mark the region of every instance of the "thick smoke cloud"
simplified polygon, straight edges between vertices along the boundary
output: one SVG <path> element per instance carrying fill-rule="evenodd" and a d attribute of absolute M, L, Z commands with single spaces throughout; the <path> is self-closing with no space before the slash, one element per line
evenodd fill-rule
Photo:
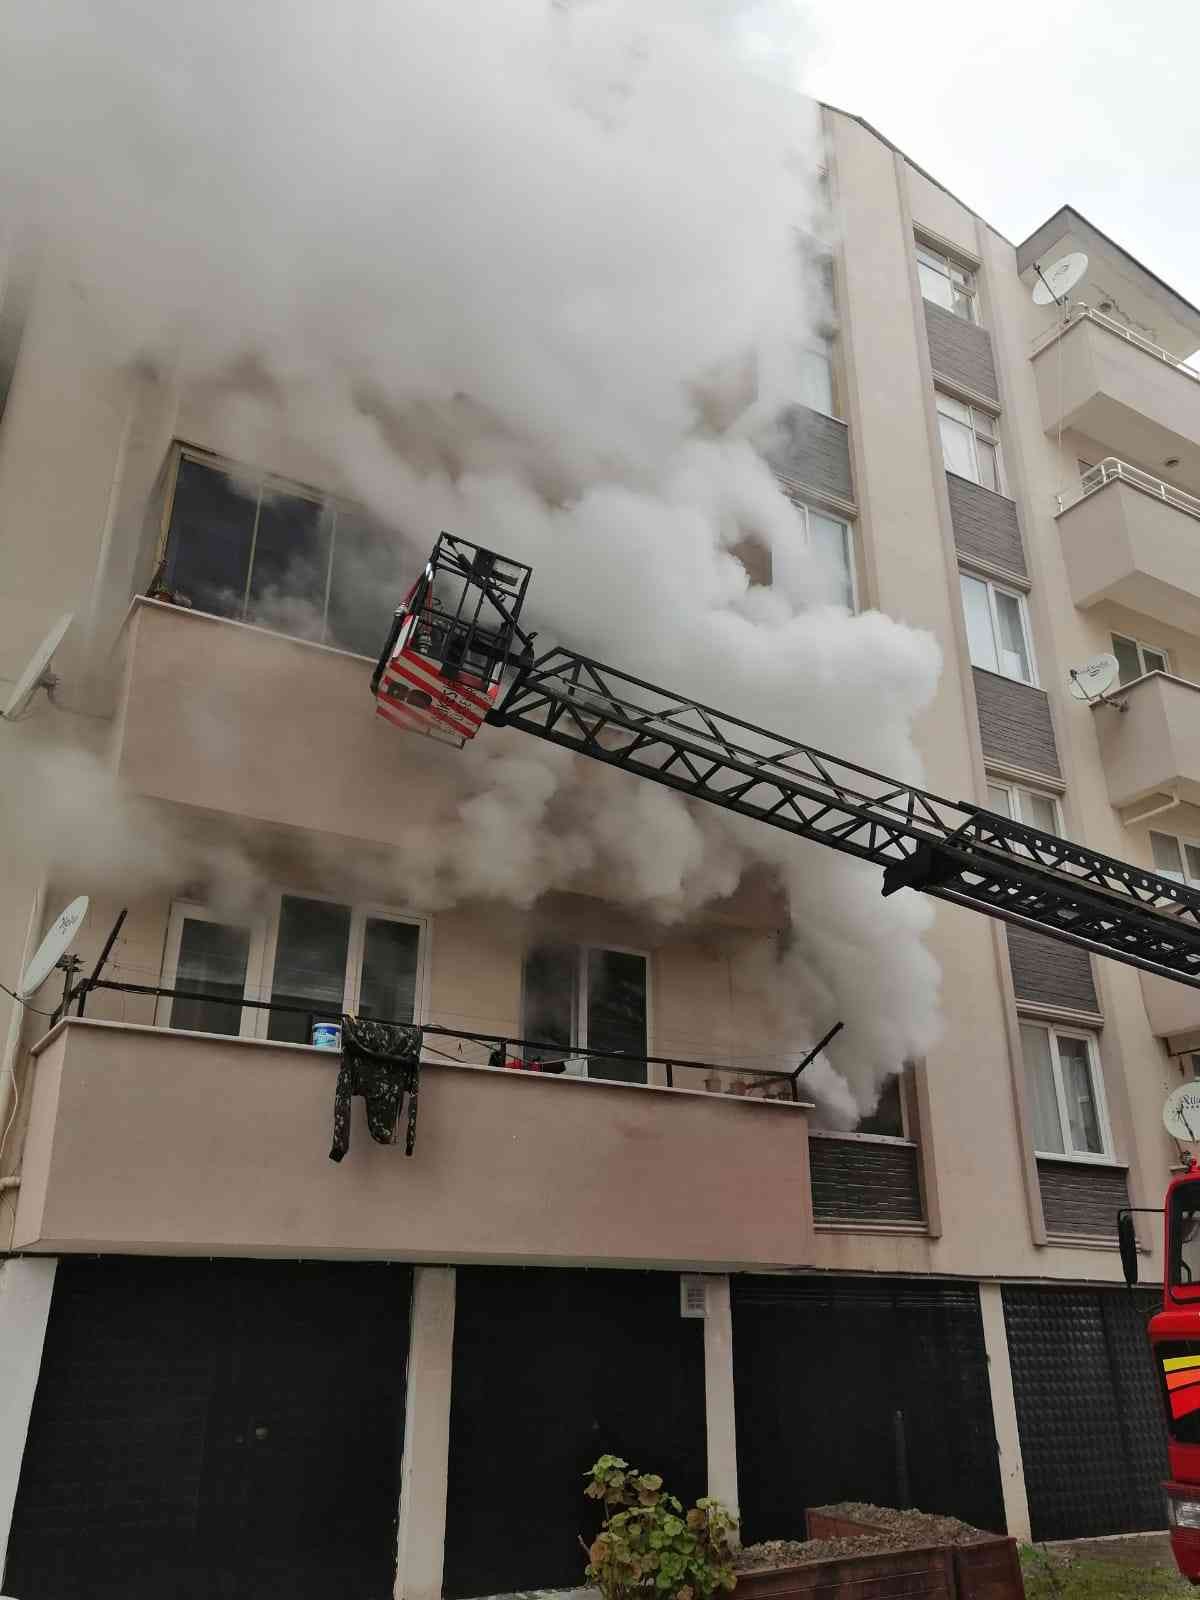
<path fill-rule="evenodd" d="M 792 6 L 713 0 L 505 0 L 504 5 L 360 4 L 149 0 L 17 0 L 0 19 L 0 205 L 31 228 L 47 259 L 80 282 L 119 362 L 146 361 L 180 387 L 220 395 L 215 443 L 250 462 L 276 439 L 298 440 L 330 463 L 336 482 L 394 531 L 366 581 L 401 584 L 438 529 L 451 528 L 535 565 L 529 623 L 632 671 L 904 778 L 920 777 L 910 724 L 931 697 L 939 665 L 934 641 L 876 613 L 849 615 L 759 451 L 781 409 L 797 400 L 805 335 L 828 313 L 801 237 L 822 230 L 816 110 L 797 92 L 804 24 Z M 929 914 L 913 895 L 880 900 L 876 873 L 613 772 L 588 770 L 520 736 L 490 732 L 477 748 L 444 759 L 460 796 L 444 827 L 406 835 L 394 856 L 396 878 L 431 904 L 482 894 L 520 903 L 603 876 L 611 894 L 660 918 L 679 920 L 733 889 L 749 863 L 770 863 L 786 889 L 793 925 L 787 956 L 762 978 L 799 1044 L 839 1015 L 849 1024 L 833 1060 L 867 1106 L 882 1075 L 929 1046 L 937 1030 L 937 968 L 919 940 Z M 773 586 L 752 587 L 735 551 L 749 539 L 772 553 Z"/>

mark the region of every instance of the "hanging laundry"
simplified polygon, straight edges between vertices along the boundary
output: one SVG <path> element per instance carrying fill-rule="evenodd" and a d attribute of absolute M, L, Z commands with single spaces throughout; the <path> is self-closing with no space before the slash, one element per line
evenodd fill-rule
<path fill-rule="evenodd" d="M 368 1130 L 372 1139 L 379 1144 L 395 1144 L 405 1094 L 408 1098 L 405 1155 L 414 1154 L 422 1032 L 419 1026 L 382 1023 L 344 1014 L 342 1021 L 342 1060 L 335 1091 L 333 1143 L 329 1159 L 339 1163 L 350 1146 L 351 1097 L 360 1096 L 365 1100 Z"/>

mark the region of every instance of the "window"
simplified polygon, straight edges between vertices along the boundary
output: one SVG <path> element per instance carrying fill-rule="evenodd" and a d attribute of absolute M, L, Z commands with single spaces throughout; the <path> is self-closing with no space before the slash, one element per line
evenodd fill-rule
<path fill-rule="evenodd" d="M 1004 493 L 997 429 L 997 419 L 986 412 L 939 392 L 935 396 L 945 469 L 997 493 Z"/>
<path fill-rule="evenodd" d="M 523 1035 L 535 1043 L 557 1046 L 568 1072 L 595 1078 L 637 1083 L 648 1082 L 645 1060 L 631 1061 L 603 1058 L 603 1050 L 617 1050 L 644 1058 L 647 1048 L 647 958 L 636 952 L 545 943 L 531 948 L 526 954 L 523 979 Z M 526 1051 L 530 1057 L 546 1052 Z"/>
<path fill-rule="evenodd" d="M 180 902 L 172 907 L 165 949 L 162 980 L 164 988 L 186 990 L 202 999 L 160 998 L 156 1011 L 156 1024 L 181 1030 L 249 1037 L 256 1033 L 256 1012 L 240 1004 L 245 998 L 258 999 L 262 965 L 262 930 L 258 924 L 223 922 L 204 906 Z"/>
<path fill-rule="evenodd" d="M 1150 830 L 1149 834 L 1155 870 L 1160 876 L 1182 884 L 1200 888 L 1200 844 L 1187 839 Z"/>
<path fill-rule="evenodd" d="M 846 521 L 798 502 L 794 502 L 803 519 L 807 545 L 816 562 L 823 579 L 828 600 L 854 610 L 856 606 L 856 589 L 851 528 Z"/>
<path fill-rule="evenodd" d="M 1130 637 L 1111 634 L 1113 652 L 1119 664 L 1119 681 L 1122 686 L 1152 672 L 1166 672 L 1170 670 L 1167 652 L 1144 644 Z"/>
<path fill-rule="evenodd" d="M 826 337 L 800 348 L 798 354 L 799 402 L 809 408 L 832 417 L 837 416 L 833 370 L 833 343 L 831 338 Z"/>
<path fill-rule="evenodd" d="M 901 1139 L 906 1137 L 901 1074 L 893 1073 L 884 1081 L 876 1107 L 870 1115 L 860 1119 L 854 1131 L 858 1133 Z"/>
<path fill-rule="evenodd" d="M 1170 1284 L 1172 1288 L 1191 1292 L 1174 1298 L 1189 1298 L 1200 1286 L 1200 1185 L 1186 1184 L 1176 1189 L 1173 1193 L 1169 1218 L 1170 1238 Z M 1200 1443 L 1200 1436 L 1189 1442 Z"/>
<path fill-rule="evenodd" d="M 236 482 L 224 465 L 194 451 L 181 448 L 167 532 L 164 583 L 203 612 L 256 623 L 279 632 L 371 656 L 379 653 L 404 581 L 402 550 L 362 510 L 256 472 L 238 473 Z"/>
<path fill-rule="evenodd" d="M 421 925 L 416 921 L 371 912 L 330 901 L 284 894 L 281 898 L 270 961 L 271 973 L 270 999 L 276 1003 L 303 1008 L 303 1012 L 268 1012 L 265 1033 L 269 1039 L 307 1044 L 314 1016 L 336 1017 L 344 1011 L 388 1021 L 411 1022 L 417 1013 Z"/>
<path fill-rule="evenodd" d="M 1022 595 L 965 573 L 959 573 L 971 662 L 975 666 L 1029 684 L 1035 683 L 1025 602 Z"/>
<path fill-rule="evenodd" d="M 1062 830 L 1057 799 L 1052 795 L 1018 786 L 988 781 L 988 808 L 1004 816 L 1047 833 L 1061 835 Z"/>
<path fill-rule="evenodd" d="M 923 298 L 951 312 L 969 322 L 977 322 L 975 274 L 951 258 L 918 242 L 916 249 L 919 281 Z"/>
<path fill-rule="evenodd" d="M 408 1022 L 419 1016 L 423 925 L 419 920 L 320 899 L 282 894 L 272 916 L 243 924 L 224 921 L 206 908 L 180 902 L 173 908 L 164 960 L 163 987 L 189 989 L 203 996 L 198 1000 L 163 999 L 156 1019 L 163 1026 L 308 1044 L 314 1017 L 335 1018 L 345 1011 L 382 1020 Z M 302 1010 L 273 1012 L 239 1005 L 245 999 L 266 999 Z"/>
<path fill-rule="evenodd" d="M 1083 1159 L 1108 1159 L 1112 1154 L 1102 1087 L 1092 1036 L 1052 1027 L 1022 1023 L 1021 1034 L 1027 1085 L 1032 1112 L 1035 1150 L 1040 1155 L 1057 1155 Z"/>

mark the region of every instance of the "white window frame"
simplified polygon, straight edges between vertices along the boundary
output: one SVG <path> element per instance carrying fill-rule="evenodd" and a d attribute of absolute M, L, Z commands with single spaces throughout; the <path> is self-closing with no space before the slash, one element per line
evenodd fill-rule
<path fill-rule="evenodd" d="M 285 886 L 274 891 L 264 947 L 262 970 L 263 998 L 269 1000 L 272 992 L 283 898 L 288 897 L 322 902 L 348 908 L 351 916 L 343 990 L 342 1012 L 355 1015 L 359 998 L 366 923 L 368 919 L 395 921 L 417 926 L 419 933 L 413 1011 L 413 1022 L 419 1025 L 427 1021 L 428 972 L 430 957 L 430 918 L 381 903 L 351 901 L 336 895 L 316 893 L 306 888 Z M 268 1038 L 271 1011 L 263 1010 L 258 1013 L 257 1038 Z"/>
<path fill-rule="evenodd" d="M 840 414 L 840 402 L 838 376 L 835 361 L 835 336 L 831 334 L 813 336 L 800 344 L 801 351 L 808 355 L 818 357 L 824 364 L 828 372 L 829 407 L 812 405 L 807 398 L 800 403 L 809 410 L 839 422 L 844 420 Z"/>
<path fill-rule="evenodd" d="M 218 913 L 203 903 L 177 899 L 171 904 L 162 963 L 162 987 L 172 990 L 176 985 L 184 925 L 186 921 L 209 922 L 223 926 L 247 929 L 251 935 L 242 999 L 262 999 L 261 989 L 265 938 L 264 920 L 258 916 L 240 920 Z M 237 1038 L 257 1037 L 259 1011 L 243 1006 Z M 170 1029 L 174 999 L 169 996 L 158 996 L 155 1009 L 155 1026 Z M 228 1035 L 212 1035 L 212 1037 L 232 1037 Z"/>
<path fill-rule="evenodd" d="M 1145 676 L 1152 672 L 1162 670 L 1170 672 L 1170 655 L 1169 651 L 1118 630 L 1110 630 L 1110 642 L 1115 643 L 1118 638 L 1133 645 L 1137 653 L 1140 675 Z M 1144 657 L 1146 649 L 1163 659 L 1165 669 L 1147 668 Z"/>
<path fill-rule="evenodd" d="M 1075 1163 L 1080 1162 L 1110 1166 L 1116 1164 L 1097 1036 L 1086 1030 L 1057 1025 L 1020 1015 L 1020 1027 L 1040 1028 L 1049 1035 L 1051 1072 L 1064 1147 L 1063 1151 L 1043 1151 L 1034 1147 L 1038 1159 Z M 1102 1148 L 1101 1152 L 1075 1151 L 1070 1142 L 1070 1123 L 1058 1045 L 1059 1037 L 1083 1040 L 1087 1051 L 1089 1072 Z M 1022 1067 L 1027 1076 L 1028 1070 L 1022 1049 Z"/>
<path fill-rule="evenodd" d="M 966 625 L 966 609 L 961 590 L 961 579 L 966 578 L 984 585 L 987 591 L 993 644 L 997 663 L 994 668 L 972 661 L 971 665 L 1007 678 L 1011 681 L 1026 683 L 1031 687 L 1040 687 L 1026 595 L 1023 591 L 997 582 L 980 574 L 960 567 L 960 603 Z M 1028 680 L 1005 673 L 1001 668 L 1000 629 L 996 596 L 999 592 L 1017 600 L 1030 674 Z M 968 657 L 970 650 L 970 640 L 968 631 Z"/>
<path fill-rule="evenodd" d="M 1007 499 L 1007 487 L 999 425 L 999 413 L 992 413 L 959 398 L 942 389 L 935 389 L 935 406 L 938 416 L 939 443 L 942 449 L 944 470 L 960 477 L 946 460 L 940 418 L 944 416 L 970 432 L 974 471 L 972 476 L 964 480 Z M 979 462 L 979 444 L 981 437 L 992 446 L 996 468 L 997 486 L 993 489 L 991 485 L 983 482 Z M 940 410 L 941 400 L 960 407 L 968 414 L 965 419 Z"/>
<path fill-rule="evenodd" d="M 853 1130 L 831 1136 L 866 1142 L 908 1146 L 915 1144 L 910 1120 L 908 1086 L 908 1068 L 903 1066 L 897 1074 L 902 1133 L 898 1135 L 872 1133 Z"/>
<path fill-rule="evenodd" d="M 849 580 L 851 613 L 859 613 L 859 589 L 857 567 L 855 531 L 853 523 L 843 515 L 820 505 L 795 499 L 791 502 L 803 515 L 805 545 L 809 550 L 813 549 L 809 523 L 810 515 L 821 516 L 842 526 L 845 536 L 845 549 Z"/>
<path fill-rule="evenodd" d="M 951 291 L 950 297 L 953 303 L 956 291 L 966 303 L 966 311 L 958 310 L 952 305 L 948 307 L 935 300 L 929 301 L 972 325 L 979 325 L 977 269 L 959 258 L 933 247 L 917 236 L 915 247 L 919 282 L 923 299 L 929 299 L 925 294 L 920 270 L 923 265 L 930 271 L 939 273 L 946 279 Z M 964 282 L 956 284 L 953 275 L 956 271 Z"/>
<path fill-rule="evenodd" d="M 565 1058 L 564 1075 L 586 1078 L 591 1077 L 587 1035 L 588 991 L 588 956 L 593 950 L 640 957 L 645 963 L 645 1024 L 647 1056 L 653 1054 L 652 1031 L 652 978 L 653 964 L 650 950 L 615 944 L 579 943 L 565 936 L 561 939 L 538 940 L 526 945 L 522 958 L 521 1037 L 527 1037 L 526 1021 L 527 1001 L 525 982 L 528 954 L 540 945 L 550 945 L 574 950 L 576 954 L 574 1009 L 577 1038 L 572 1041 L 578 1052 L 577 1056 Z M 647 1061 L 647 1083 L 651 1082 L 651 1067 Z"/>
<path fill-rule="evenodd" d="M 1200 853 L 1200 839 L 1168 832 L 1160 828 L 1148 828 L 1147 839 L 1151 860 L 1151 869 L 1157 876 L 1193 888 L 1200 888 L 1200 875 L 1192 876 L 1188 870 L 1188 847 Z M 1173 840 L 1178 847 L 1182 871 L 1182 875 L 1178 876 L 1173 872 L 1162 868 L 1154 862 L 1152 835 L 1155 834 Z"/>
<path fill-rule="evenodd" d="M 351 917 L 341 1010 L 353 1015 L 359 1000 L 367 920 L 373 919 L 400 922 L 418 927 L 418 943 L 414 995 L 414 1022 L 422 1024 L 427 1021 L 431 951 L 431 919 L 385 903 L 350 901 L 340 897 L 291 886 L 272 890 L 269 910 L 257 916 L 239 920 L 198 902 L 177 899 L 171 906 L 162 967 L 162 986 L 169 989 L 175 986 L 184 921 L 189 919 L 247 928 L 251 933 L 244 997 L 269 1001 L 271 996 L 283 898 L 290 897 L 321 902 L 349 908 Z M 267 1009 L 243 1008 L 239 1037 L 267 1040 L 272 1012 Z M 169 1027 L 172 999 L 164 996 L 157 999 L 155 1021 L 158 1027 Z"/>
<path fill-rule="evenodd" d="M 996 790 L 1002 791 L 1008 798 L 1008 818 L 1033 829 L 1040 826 L 1024 814 L 1023 800 L 1028 797 L 1050 802 L 1053 809 L 1055 834 L 1062 836 L 1063 831 L 1062 814 L 1059 796 L 1051 792 L 996 777 L 989 773 L 986 780 L 989 791 Z"/>

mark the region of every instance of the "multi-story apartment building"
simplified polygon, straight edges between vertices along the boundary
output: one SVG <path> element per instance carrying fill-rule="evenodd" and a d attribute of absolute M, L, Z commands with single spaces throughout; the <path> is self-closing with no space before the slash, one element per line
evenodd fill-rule
<path fill-rule="evenodd" d="M 821 1131 L 803 1104 L 727 1091 L 739 1065 L 791 1060 L 812 1041 L 779 1038 L 738 959 L 780 937 L 779 905 L 762 883 L 668 929 L 582 893 L 519 914 L 493 902 L 432 906 L 387 867 L 400 833 L 438 816 L 452 756 L 373 719 L 365 684 L 396 593 L 349 594 L 338 556 L 365 536 L 354 510 L 322 495 L 322 462 L 280 443 L 255 462 L 221 458 L 205 395 L 111 364 L 88 302 L 68 281 L 10 273 L 0 308 L 0 521 L 6 530 L 0 668 L 11 681 L 58 612 L 78 613 L 56 661 L 65 709 L 7 730 L 36 761 L 48 728 L 72 750 L 52 875 L 7 845 L 0 972 L 10 986 L 62 901 L 90 890 L 95 904 L 75 951 L 90 969 L 120 906 L 129 910 L 106 971 L 127 984 L 203 991 L 200 1001 L 108 989 L 63 1022 L 3 1002 L 3 1277 L 0 1283 L 0 1535 L 8 1540 L 6 1591 L 27 1599 L 146 1594 L 465 1596 L 579 1580 L 582 1472 L 605 1449 L 739 1507 L 747 1539 L 798 1534 L 799 1508 L 842 1497 L 912 1502 L 1026 1536 L 1057 1537 L 1160 1526 L 1163 1444 L 1138 1303 L 1118 1282 L 1116 1207 L 1156 1205 L 1179 1154 L 1160 1124 L 1162 1094 L 1200 1063 L 1200 995 L 957 908 L 940 907 L 928 941 L 944 971 L 946 1031 L 856 1133 Z M 1200 376 L 1182 361 L 1200 342 L 1200 312 L 1069 207 L 1015 247 L 857 118 L 826 109 L 836 333 L 811 353 L 811 405 L 797 413 L 779 475 L 844 564 L 846 595 L 933 633 L 946 657 L 935 703 L 917 728 L 929 788 L 1006 812 L 1187 883 L 1200 879 Z M 310 1039 L 305 1005 L 476 1031 L 481 1043 L 427 1034 L 415 1153 L 370 1143 L 358 1107 L 347 1160 L 326 1161 L 335 1068 Z M 592 1064 L 553 1077 L 487 1065 L 498 1040 L 559 1038 Z M 91 761 L 116 774 L 144 820 L 147 862 L 90 807 Z M 251 600 L 299 547 L 314 567 L 309 605 L 263 623 Z M 1078 248 L 1089 260 L 1069 311 L 1033 303 L 1034 268 Z M 1107 650 L 1121 663 L 1119 704 L 1073 699 L 1068 670 Z M 221 853 L 255 876 L 244 900 L 201 901 L 199 863 Z M 96 891 L 88 863 L 128 851 L 128 892 Z M 156 831 L 165 817 L 188 843 L 174 869 Z M 125 612 L 113 655 L 87 619 Z M 1145 1227 L 1144 1281 L 1161 1273 L 1154 1227 Z M 667 1057 L 714 1064 L 668 1074 Z"/>

